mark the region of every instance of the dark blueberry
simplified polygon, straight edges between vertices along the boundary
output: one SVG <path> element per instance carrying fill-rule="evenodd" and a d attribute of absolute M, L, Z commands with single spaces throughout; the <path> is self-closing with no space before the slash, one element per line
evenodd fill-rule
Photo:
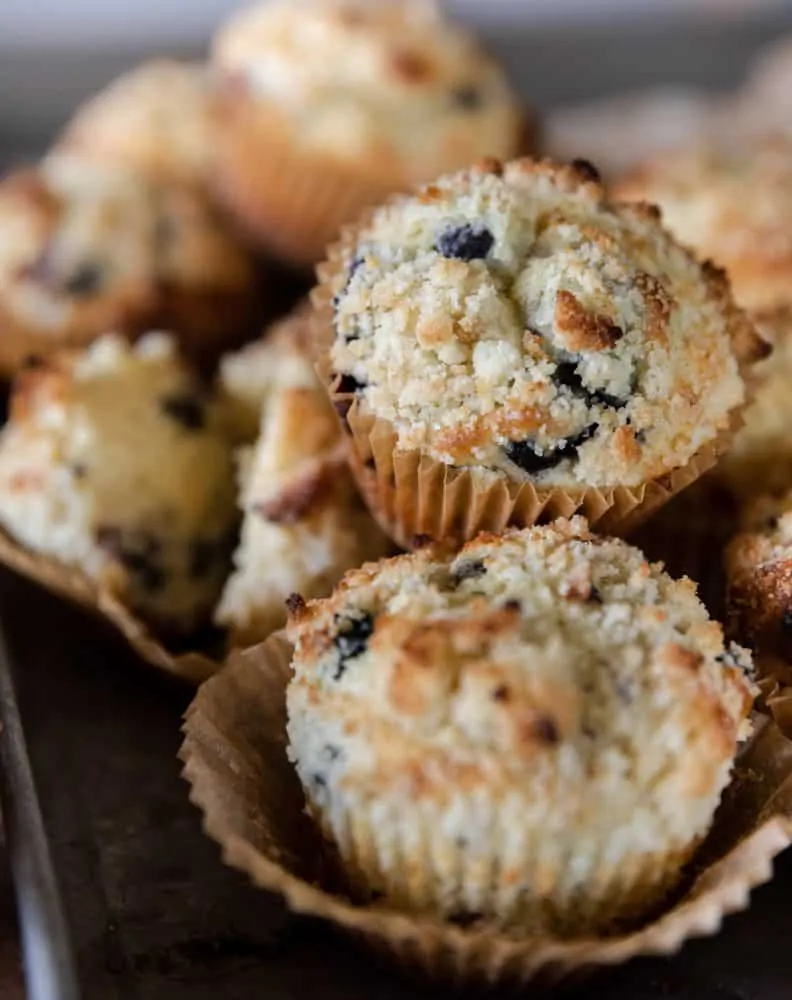
<path fill-rule="evenodd" d="M 777 529 L 779 522 L 779 518 L 775 516 L 771 516 L 767 518 L 765 524 L 767 529 L 773 531 Z"/>
<path fill-rule="evenodd" d="M 408 547 L 410 551 L 416 551 L 433 544 L 434 540 L 431 535 L 419 533 L 414 535 L 410 538 Z"/>
<path fill-rule="evenodd" d="M 370 614 L 365 613 L 359 618 L 345 620 L 335 639 L 335 643 L 339 654 L 339 662 L 333 680 L 340 680 L 344 673 L 348 662 L 364 653 L 374 628 L 374 619 Z"/>
<path fill-rule="evenodd" d="M 22 362 L 22 368 L 29 371 L 41 369 L 45 366 L 45 359 L 40 355 L 32 354 L 26 356 Z"/>
<path fill-rule="evenodd" d="M 469 224 L 448 229 L 439 238 L 436 245 L 436 250 L 445 257 L 467 261 L 486 258 L 495 241 L 492 235 L 484 226 L 476 228 Z"/>
<path fill-rule="evenodd" d="M 592 585 L 587 600 L 590 603 L 602 604 L 603 600 L 602 596 L 600 592 L 596 587 Z"/>
<path fill-rule="evenodd" d="M 185 429 L 192 431 L 198 431 L 203 429 L 205 425 L 205 412 L 203 402 L 193 394 L 185 393 L 166 397 L 160 400 L 160 405 L 163 412 L 174 420 L 181 424 Z"/>
<path fill-rule="evenodd" d="M 467 838 L 463 836 L 455 836 L 455 846 L 460 850 L 466 850 L 469 845 Z"/>
<path fill-rule="evenodd" d="M 518 612 L 522 610 L 522 606 L 520 601 L 515 599 L 510 599 L 505 601 L 503 605 L 503 609 L 507 611 L 516 611 Z"/>
<path fill-rule="evenodd" d="M 556 723 L 552 718 L 543 716 L 538 718 L 534 724 L 534 732 L 538 740 L 550 745 L 558 743 L 560 739 L 560 735 Z"/>
<path fill-rule="evenodd" d="M 88 470 L 86 464 L 77 462 L 71 465 L 70 470 L 75 479 L 81 479 L 85 477 Z"/>
<path fill-rule="evenodd" d="M 327 785 L 325 777 L 318 773 L 310 775 L 309 782 L 312 788 L 317 791 L 326 789 Z"/>
<path fill-rule="evenodd" d="M 452 571 L 452 579 L 457 586 L 464 580 L 478 578 L 486 573 L 486 568 L 482 560 L 467 560 L 456 565 Z"/>
<path fill-rule="evenodd" d="M 323 749 L 322 754 L 325 760 L 329 762 L 332 762 L 336 760 L 341 756 L 342 752 L 339 747 L 328 744 Z"/>
<path fill-rule="evenodd" d="M 788 609 L 783 614 L 781 621 L 782 630 L 787 634 L 792 634 L 792 609 Z"/>
<path fill-rule="evenodd" d="M 157 537 L 145 532 L 124 533 L 120 528 L 109 526 L 100 526 L 97 531 L 97 543 L 123 565 L 144 589 L 153 592 L 161 591 L 167 582 L 167 576 L 161 564 L 162 541 Z"/>
<path fill-rule="evenodd" d="M 193 579 L 203 578 L 210 574 L 220 553 L 219 545 L 214 541 L 203 539 L 196 539 L 190 544 L 188 572 Z"/>
<path fill-rule="evenodd" d="M 524 441 L 510 442 L 506 447 L 506 453 L 509 459 L 529 474 L 540 473 L 548 469 L 553 468 L 565 460 L 575 458 L 580 446 L 594 436 L 598 429 L 598 424 L 594 423 L 584 429 L 577 434 L 570 437 L 556 448 L 542 453 L 537 451 L 535 443 L 528 440 Z"/>
<path fill-rule="evenodd" d="M 598 405 L 614 409 L 620 409 L 627 405 L 628 400 L 613 396 L 601 390 L 591 390 L 583 383 L 575 362 L 562 362 L 557 365 L 554 381 L 558 384 L 568 388 L 573 395 L 584 400 L 589 406 Z"/>
<path fill-rule="evenodd" d="M 366 386 L 359 382 L 354 376 L 344 373 L 340 378 L 334 392 L 339 394 L 350 395 L 355 394 Z M 337 413 L 346 426 L 347 415 L 353 403 L 353 399 L 334 399 L 333 405 Z"/>
<path fill-rule="evenodd" d="M 460 911 L 450 914 L 447 918 L 449 922 L 463 929 L 470 927 L 483 919 L 483 913 Z"/>
<path fill-rule="evenodd" d="M 143 552 L 127 551 L 122 551 L 119 557 L 121 562 L 138 581 L 143 588 L 151 593 L 160 592 L 166 585 L 166 575 L 164 569 Z"/>
<path fill-rule="evenodd" d="M 647 432 L 644 428 L 635 432 L 634 435 L 635 441 L 640 444 L 646 443 L 647 436 Z"/>
<path fill-rule="evenodd" d="M 507 685 L 500 685 L 492 692 L 492 700 L 500 702 L 508 702 L 510 698 L 510 690 Z"/>
<path fill-rule="evenodd" d="M 472 84 L 464 84 L 454 89 L 452 95 L 453 103 L 458 107 L 467 111 L 471 111 L 479 109 L 483 102 L 483 97 L 479 88 Z"/>
<path fill-rule="evenodd" d="M 631 684 L 625 680 L 617 680 L 615 685 L 617 695 L 623 704 L 628 705 L 633 701 L 633 689 Z"/>
<path fill-rule="evenodd" d="M 597 182 L 601 182 L 601 176 L 597 168 L 588 160 L 582 158 L 578 158 L 573 160 L 571 164 L 578 174 L 582 176 L 588 181 Z"/>
<path fill-rule="evenodd" d="M 103 279 L 103 272 L 101 267 L 96 263 L 89 262 L 82 265 L 63 281 L 63 289 L 65 293 L 75 296 L 84 296 L 94 294 L 100 290 Z"/>
<path fill-rule="evenodd" d="M 338 394 L 349 394 L 356 393 L 361 389 L 365 388 L 365 384 L 358 381 L 355 377 L 347 373 L 342 374 L 334 391 Z"/>

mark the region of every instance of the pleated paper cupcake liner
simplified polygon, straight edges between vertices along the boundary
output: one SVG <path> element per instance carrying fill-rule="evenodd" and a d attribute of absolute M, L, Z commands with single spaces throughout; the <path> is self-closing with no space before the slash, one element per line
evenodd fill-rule
<path fill-rule="evenodd" d="M 741 754 L 711 832 L 691 861 L 682 891 L 657 916 L 631 930 L 605 937 L 562 938 L 537 933 L 520 936 L 482 923 L 465 928 L 427 916 L 417 916 L 378 904 L 355 903 L 345 891 L 339 862 L 308 818 L 301 786 L 287 756 L 285 693 L 290 675 L 291 646 L 279 635 L 258 646 L 232 656 L 224 670 L 201 686 L 186 716 L 181 755 L 193 802 L 203 811 L 205 831 L 220 844 L 226 863 L 247 873 L 258 887 L 280 894 L 295 912 L 319 917 L 339 927 L 408 969 L 459 982 L 552 985 L 595 967 L 621 963 L 639 955 L 672 955 L 690 938 L 716 933 L 727 914 L 747 907 L 751 890 L 771 877 L 774 857 L 792 841 L 792 745 L 770 719 L 757 717 L 756 734 Z"/>
<path fill-rule="evenodd" d="M 146 625 L 130 611 L 110 588 L 100 585 L 76 568 L 68 567 L 51 557 L 32 552 L 19 544 L 0 528 L 0 563 L 44 587 L 57 595 L 94 612 L 108 621 L 118 630 L 136 653 L 149 664 L 197 685 L 219 669 L 221 664 L 198 652 L 174 653 L 154 637 Z"/>

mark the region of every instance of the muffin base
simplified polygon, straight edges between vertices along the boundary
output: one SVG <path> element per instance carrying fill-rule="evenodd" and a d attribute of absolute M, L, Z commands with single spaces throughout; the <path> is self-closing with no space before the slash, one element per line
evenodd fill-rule
<path fill-rule="evenodd" d="M 487 925 L 464 928 L 426 916 L 416 916 L 377 905 L 353 903 L 345 893 L 337 862 L 305 815 L 302 789 L 286 757 L 285 692 L 290 675 L 291 647 L 278 635 L 261 645 L 234 655 L 221 673 L 203 685 L 187 713 L 181 755 L 193 802 L 203 811 L 205 831 L 220 844 L 226 863 L 248 874 L 257 886 L 281 895 L 292 910 L 326 919 L 409 969 L 462 983 L 554 984 L 592 967 L 618 964 L 638 955 L 671 955 L 689 938 L 716 933 L 725 915 L 747 907 L 750 890 L 772 877 L 772 859 L 792 841 L 792 746 L 772 723 L 760 719 L 755 737 L 738 762 L 737 775 L 725 795 L 713 832 L 694 857 L 695 873 L 683 896 L 639 929 L 604 937 L 563 939 L 546 935 L 513 936 Z M 753 780 L 740 780 L 751 771 Z"/>
<path fill-rule="evenodd" d="M 683 466 L 665 475 L 636 487 L 618 486 L 606 489 L 586 488 L 571 490 L 555 487 L 542 489 L 530 482 L 519 483 L 494 475 L 482 476 L 474 470 L 451 468 L 418 451 L 398 450 L 396 431 L 390 423 L 360 412 L 359 405 L 354 401 L 344 421 L 350 440 L 350 463 L 363 496 L 380 527 L 405 549 L 431 541 L 449 541 L 459 545 L 483 531 L 497 532 L 511 526 L 522 527 L 582 513 L 599 532 L 625 536 L 635 530 L 674 496 L 715 465 L 741 424 L 740 414 L 734 414 L 730 426 Z M 336 408 L 348 405 L 349 398 L 330 391 Z"/>
<path fill-rule="evenodd" d="M 99 584 L 77 569 L 67 566 L 48 556 L 32 552 L 19 544 L 7 533 L 0 528 L 0 563 L 58 595 L 95 613 L 109 621 L 122 635 L 135 652 L 147 663 L 197 685 L 220 669 L 220 664 L 197 652 L 173 653 L 154 637 L 147 626 L 128 609 L 109 586 Z"/>
<path fill-rule="evenodd" d="M 219 200 L 255 240 L 276 256 L 295 267 L 308 269 L 323 257 L 329 243 L 336 239 L 342 226 L 356 218 L 366 207 L 375 205 L 394 192 L 409 189 L 414 181 L 386 155 L 361 162 L 346 162 L 322 153 L 301 147 L 288 120 L 276 110 L 254 100 L 228 80 L 217 99 L 218 139 L 211 181 Z M 526 111 L 523 122 L 516 119 L 513 155 L 528 154 L 536 142 L 536 118 Z"/>

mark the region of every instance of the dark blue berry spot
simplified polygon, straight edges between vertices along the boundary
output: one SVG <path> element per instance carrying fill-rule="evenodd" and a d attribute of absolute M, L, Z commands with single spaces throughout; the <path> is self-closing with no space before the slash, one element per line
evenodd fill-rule
<path fill-rule="evenodd" d="M 169 396 L 161 399 L 160 404 L 162 411 L 168 416 L 180 424 L 186 429 L 192 431 L 202 430 L 205 425 L 205 413 L 203 403 L 194 395 L 186 393 Z"/>
<path fill-rule="evenodd" d="M 470 223 L 465 225 L 448 229 L 439 238 L 436 245 L 436 250 L 445 257 L 467 261 L 486 258 L 494 242 L 494 238 L 487 228 L 483 227 L 474 228 Z"/>
<path fill-rule="evenodd" d="M 374 619 L 370 614 L 364 613 L 359 618 L 343 620 L 336 636 L 335 641 L 339 656 L 338 664 L 333 679 L 340 680 L 345 672 L 348 662 L 364 653 L 368 645 L 368 641 L 374 629 Z"/>
<path fill-rule="evenodd" d="M 583 399 L 589 406 L 598 405 L 613 409 L 622 409 L 630 400 L 614 396 L 601 390 L 590 390 L 583 382 L 575 362 L 562 362 L 557 365 L 554 378 L 555 383 L 566 388 L 576 397 Z"/>
<path fill-rule="evenodd" d="M 570 437 L 557 447 L 548 451 L 538 451 L 535 443 L 529 440 L 524 441 L 510 442 L 506 447 L 506 453 L 509 459 L 529 474 L 535 474 L 557 466 L 564 460 L 576 458 L 580 446 L 594 436 L 598 429 L 598 424 L 594 423 L 584 429 L 577 434 Z"/>
<path fill-rule="evenodd" d="M 455 566 L 452 571 L 452 579 L 457 586 L 464 580 L 478 578 L 486 573 L 486 568 L 482 560 L 466 560 Z"/>
<path fill-rule="evenodd" d="M 63 281 L 63 292 L 76 297 L 90 295 L 96 293 L 100 290 L 103 279 L 103 272 L 101 267 L 96 263 L 89 262 L 82 265 Z"/>
<path fill-rule="evenodd" d="M 792 635 L 792 609 L 787 609 L 783 615 L 781 621 L 782 630 L 788 635 Z"/>

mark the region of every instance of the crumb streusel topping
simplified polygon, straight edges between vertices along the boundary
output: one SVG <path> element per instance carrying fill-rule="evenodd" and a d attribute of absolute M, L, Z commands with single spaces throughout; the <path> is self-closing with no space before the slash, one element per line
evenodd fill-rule
<path fill-rule="evenodd" d="M 649 206 L 610 204 L 591 165 L 580 163 L 566 167 L 520 159 L 505 166 L 489 162 L 381 207 L 345 243 L 344 268 L 335 276 L 333 370 L 341 375 L 337 391 L 355 394 L 364 410 L 395 425 L 400 449 L 420 449 L 446 464 L 485 467 L 550 486 L 636 485 L 682 465 L 730 424 L 730 412 L 743 403 L 744 389 L 736 353 L 755 336 L 746 318 L 734 305 L 722 273 L 700 265 L 667 234 Z"/>

